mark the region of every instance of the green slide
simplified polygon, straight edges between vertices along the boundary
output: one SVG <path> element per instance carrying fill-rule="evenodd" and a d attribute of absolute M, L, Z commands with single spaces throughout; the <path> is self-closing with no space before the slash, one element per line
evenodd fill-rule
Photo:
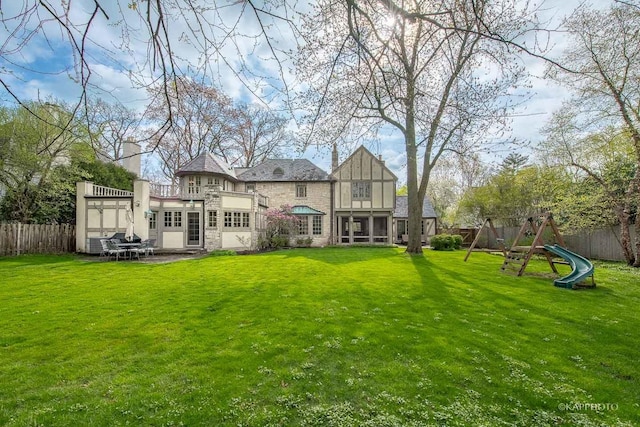
<path fill-rule="evenodd" d="M 544 245 L 544 248 L 548 251 L 566 260 L 570 264 L 572 271 L 570 274 L 564 277 L 554 280 L 554 285 L 559 287 L 568 288 L 572 288 L 577 284 L 583 281 L 589 276 L 593 276 L 594 270 L 593 264 L 587 259 L 580 255 L 558 245 Z"/>

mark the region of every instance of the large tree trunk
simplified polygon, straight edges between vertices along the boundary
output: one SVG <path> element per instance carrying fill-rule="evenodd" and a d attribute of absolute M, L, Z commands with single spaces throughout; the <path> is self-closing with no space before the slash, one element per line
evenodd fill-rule
<path fill-rule="evenodd" d="M 633 265 L 634 267 L 639 268 L 640 268 L 640 215 L 636 215 L 635 226 L 635 230 L 636 234 L 635 239 L 635 250 L 636 248 L 635 259 Z"/>
<path fill-rule="evenodd" d="M 627 264 L 633 266 L 636 260 L 634 255 L 633 248 L 631 243 L 630 228 L 630 217 L 628 209 L 625 208 L 618 212 L 618 219 L 620 223 L 620 242 L 622 247 L 623 255 Z"/>
<path fill-rule="evenodd" d="M 407 141 L 407 175 L 408 213 L 408 242 L 406 252 L 413 254 L 422 254 L 421 234 L 422 206 L 419 195 L 417 177 L 417 150 L 415 144 L 410 144 Z"/>
<path fill-rule="evenodd" d="M 405 104 L 407 109 L 405 123 L 405 139 L 407 158 L 407 183 L 408 205 L 408 240 L 406 252 L 412 254 L 422 254 L 421 233 L 422 209 L 422 201 L 419 195 L 417 164 L 416 127 L 415 126 L 415 92 L 412 80 L 408 78 L 407 93 L 407 99 Z"/>
<path fill-rule="evenodd" d="M 633 263 L 633 267 L 640 268 L 640 212 L 637 210 L 640 209 L 640 151 L 637 152 L 639 159 L 636 166 L 636 170 L 635 175 L 633 181 L 633 195 L 632 199 L 635 199 L 636 210 L 635 221 L 635 230 L 636 234 L 635 239 L 635 259 Z"/>

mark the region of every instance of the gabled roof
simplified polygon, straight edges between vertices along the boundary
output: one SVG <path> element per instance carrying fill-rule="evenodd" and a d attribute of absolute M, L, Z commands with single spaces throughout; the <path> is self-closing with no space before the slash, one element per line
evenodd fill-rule
<path fill-rule="evenodd" d="M 396 207 L 393 216 L 397 218 L 408 218 L 408 196 L 396 196 Z M 430 201 L 426 196 L 423 203 L 422 216 L 424 218 L 436 218 L 437 215 Z"/>
<path fill-rule="evenodd" d="M 343 168 L 346 164 L 350 162 L 352 158 L 356 156 L 360 151 L 364 152 L 366 155 L 372 157 L 374 161 L 379 163 L 384 170 L 385 170 L 397 181 L 398 179 L 394 173 L 386 166 L 384 161 L 380 159 L 372 153 L 365 147 L 362 145 L 356 149 L 349 157 L 342 162 L 340 164 L 332 173 L 335 177 L 336 172 Z"/>
<path fill-rule="evenodd" d="M 176 172 L 176 176 L 180 176 L 190 174 L 221 174 L 226 175 L 234 179 L 236 179 L 235 173 L 233 168 L 220 159 L 217 158 L 210 153 L 206 152 L 199 155 L 191 161 L 182 167 Z"/>
<path fill-rule="evenodd" d="M 297 205 L 292 207 L 292 214 L 297 215 L 325 215 L 325 213 L 305 205 Z"/>
<path fill-rule="evenodd" d="M 327 173 L 306 159 L 267 159 L 262 163 L 247 170 L 238 175 L 238 179 L 249 182 L 260 181 L 328 181 L 329 177 Z"/>

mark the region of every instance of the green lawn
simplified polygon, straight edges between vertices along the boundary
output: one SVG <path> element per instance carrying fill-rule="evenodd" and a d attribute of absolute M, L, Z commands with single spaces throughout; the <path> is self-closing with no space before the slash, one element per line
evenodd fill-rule
<path fill-rule="evenodd" d="M 500 273 L 501 257 L 479 253 L 463 264 L 464 252 L 426 252 L 424 257 L 409 257 L 396 248 L 330 248 L 291 250 L 258 255 L 210 257 L 167 264 L 88 262 L 73 256 L 28 256 L 0 259 L 0 425 L 150 425 L 255 425 L 387 426 L 450 425 L 568 425 L 640 425 L 640 272 L 618 264 L 596 265 L 597 289 L 574 291 L 554 287 L 547 263 L 533 261 L 525 278 Z"/>

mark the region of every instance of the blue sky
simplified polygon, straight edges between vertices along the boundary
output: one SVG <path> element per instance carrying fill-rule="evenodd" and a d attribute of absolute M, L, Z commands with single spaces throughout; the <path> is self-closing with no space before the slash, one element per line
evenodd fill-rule
<path fill-rule="evenodd" d="M 0 47 L 3 60 L 0 69 L 3 79 L 21 99 L 31 99 L 52 97 L 72 102 L 79 94 L 78 76 L 67 41 L 55 23 L 45 24 L 42 30 L 48 38 L 39 33 L 30 38 L 28 32 L 17 32 L 14 38 L 9 38 L 7 33 L 16 28 L 17 21 L 8 20 L 0 30 L 0 40 L 9 40 Z M 112 97 L 132 108 L 143 109 L 147 103 L 145 90 L 133 87 L 130 79 L 132 75 L 144 82 L 150 82 L 154 77 L 147 60 L 147 45 L 135 39 L 135 33 L 130 33 L 129 42 L 123 44 L 122 39 L 126 29 L 118 23 L 118 17 L 125 17 L 132 31 L 143 25 L 136 12 L 127 8 L 129 1 L 121 0 L 117 2 L 103 2 L 110 20 L 98 15 L 94 21 L 87 44 L 89 62 L 92 70 L 92 90 L 107 100 Z M 245 84 L 221 61 L 206 64 L 198 61 L 197 54 L 184 34 L 188 33 L 188 25 L 196 25 L 191 16 L 186 22 L 175 21 L 169 30 L 172 36 L 175 52 L 185 60 L 178 64 L 186 70 L 187 62 L 206 67 L 217 83 L 232 98 L 246 102 L 270 102 L 271 85 L 280 71 L 275 61 L 268 61 L 269 49 L 266 43 L 256 43 L 252 38 L 245 38 L 217 47 L 228 62 L 239 69 L 239 55 L 246 55 L 252 59 L 246 62 L 254 68 L 245 74 Z M 513 121 L 513 136 L 519 139 L 536 141 L 540 139 L 539 130 L 553 110 L 557 109 L 566 95 L 566 91 L 539 78 L 534 78 L 531 98 Z M 368 148 L 375 153 L 382 155 L 388 165 L 403 182 L 405 174 L 404 148 L 397 134 L 392 132 L 382 136 Z M 556 22 L 579 4 L 580 0 L 546 0 L 542 18 Z M 217 15 L 209 15 L 209 22 L 219 26 L 230 25 L 240 13 L 244 2 L 229 2 L 222 7 Z M 278 48 L 285 49 L 293 46 L 291 33 L 285 24 L 272 27 L 271 32 Z M 328 147 L 319 151 L 312 147 L 303 154 L 324 169 L 330 169 L 330 155 Z M 36 0 L 1 2 L 3 19 L 14 16 L 19 9 L 34 4 Z M 78 22 L 85 21 L 92 2 L 74 2 L 71 17 Z M 253 35 L 258 27 L 254 18 L 246 14 L 238 23 L 244 34 Z M 527 57 L 526 65 L 534 75 L 542 76 L 545 65 L 540 61 Z M 559 52 L 564 42 L 561 34 L 554 34 L 554 52 Z M 507 152 L 488 153 L 484 158 L 489 161 L 499 161 Z M 11 97 L 0 86 L 0 102 L 11 102 Z M 262 97 L 262 101 L 254 100 L 246 82 Z M 26 28 L 34 28 L 39 16 L 33 15 Z M 26 42 L 20 49 L 14 50 L 18 43 Z M 285 74 L 291 64 L 285 63 Z M 259 80 L 257 75 L 268 77 Z M 343 159 L 349 153 L 341 153 Z M 47 15 L 41 11 L 39 17 Z"/>

